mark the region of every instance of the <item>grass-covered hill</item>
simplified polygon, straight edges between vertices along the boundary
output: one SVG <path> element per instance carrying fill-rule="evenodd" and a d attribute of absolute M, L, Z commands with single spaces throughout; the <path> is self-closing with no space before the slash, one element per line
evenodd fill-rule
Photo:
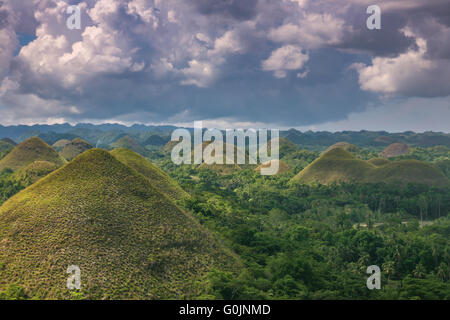
<path fill-rule="evenodd" d="M 384 149 L 380 154 L 381 157 L 388 158 L 394 157 L 407 154 L 409 150 L 409 146 L 407 144 L 399 143 L 393 143 Z"/>
<path fill-rule="evenodd" d="M 45 161 L 53 163 L 59 166 L 61 166 L 67 162 L 56 152 L 56 151 L 43 141 L 37 137 L 33 137 L 18 145 L 1 160 L 0 161 L 0 170 L 7 168 L 9 168 L 15 171 L 16 170 L 27 166 L 32 163 L 36 161 Z"/>
<path fill-rule="evenodd" d="M 328 148 L 326 151 L 329 151 L 338 148 L 340 148 L 346 151 L 351 152 L 356 152 L 360 149 L 358 147 L 354 145 L 347 142 L 338 142 Z"/>
<path fill-rule="evenodd" d="M 255 171 L 260 172 L 262 168 L 267 168 L 272 166 L 277 164 L 273 162 L 278 162 L 278 173 L 276 174 L 282 174 L 287 173 L 291 171 L 291 168 L 282 160 L 272 160 L 262 164 L 255 169 Z"/>
<path fill-rule="evenodd" d="M 162 170 L 140 155 L 130 150 L 121 148 L 123 149 L 116 149 L 110 152 L 116 159 L 135 170 L 139 173 L 148 178 L 152 185 L 170 197 L 175 200 L 182 200 L 190 196 L 166 174 Z"/>
<path fill-rule="evenodd" d="M 77 156 L 88 150 L 94 148 L 91 144 L 84 140 L 80 138 L 77 138 L 72 141 L 66 145 L 64 147 L 60 153 L 61 156 L 68 161 L 72 160 Z"/>
<path fill-rule="evenodd" d="M 329 184 L 342 182 L 363 183 L 373 183 L 384 182 L 390 184 L 394 184 L 405 185 L 409 183 L 423 184 L 433 186 L 449 186 L 449 181 L 441 171 L 435 167 L 424 162 L 413 160 L 408 160 L 392 162 L 381 164 L 376 160 L 371 161 L 366 161 L 358 159 L 348 152 L 340 148 L 335 148 L 325 153 L 304 169 L 296 176 L 292 180 L 292 182 Z"/>
<path fill-rule="evenodd" d="M 168 142 L 168 138 L 165 138 L 159 135 L 154 134 L 147 138 L 142 144 L 144 146 L 149 146 L 147 145 L 153 146 L 157 146 L 161 147 L 166 145 Z"/>
<path fill-rule="evenodd" d="M 186 299 L 198 297 L 208 289 L 201 280 L 213 267 L 222 270 L 234 270 L 241 265 L 234 255 L 217 242 L 187 213 L 182 211 L 148 179 L 115 158 L 108 152 L 96 148 L 84 153 L 62 168 L 54 172 L 11 198 L 0 207 L 0 263 L 2 267 L 0 281 L 0 292 L 13 283 L 25 288 L 28 297 L 51 299 L 72 297 L 66 286 L 68 265 L 78 265 L 81 270 L 81 293 L 83 297 L 94 299 Z"/>
<path fill-rule="evenodd" d="M 373 158 L 368 160 L 369 163 L 374 165 L 377 166 L 382 166 L 390 163 L 391 162 L 387 159 L 383 158 Z"/>
<path fill-rule="evenodd" d="M 6 137 L 7 138 L 2 138 L 0 141 L 0 142 L 2 141 L 12 145 L 15 146 L 17 145 L 17 143 L 11 139 Z"/>
<path fill-rule="evenodd" d="M 330 184 L 334 182 L 347 182 L 360 180 L 367 174 L 365 173 L 374 168 L 374 166 L 362 160 L 356 158 L 348 152 L 340 148 L 335 148 L 323 154 L 311 164 L 301 171 L 298 175 L 293 178 L 293 181 L 296 181 L 304 183 L 310 183 L 317 182 L 323 184 Z"/>
<path fill-rule="evenodd" d="M 176 145 L 180 143 L 179 141 L 169 141 L 161 148 L 161 152 L 166 155 L 170 155 L 171 154 L 173 149 Z"/>
<path fill-rule="evenodd" d="M 222 158 L 223 164 L 211 164 L 205 163 L 206 159 L 210 159 L 212 161 L 215 156 L 215 150 L 208 154 L 208 149 L 206 149 L 213 141 L 206 141 L 196 147 L 195 147 L 191 154 L 191 159 L 194 163 L 194 156 L 196 152 L 202 153 L 203 157 L 203 162 L 197 168 L 200 170 L 210 170 L 220 175 L 229 175 L 235 172 L 242 170 L 242 166 L 237 164 L 239 155 L 247 157 L 246 151 L 242 151 L 237 147 L 229 144 L 223 143 L 222 148 L 223 153 Z M 234 159 L 228 158 L 226 153 L 228 147 L 233 148 L 234 150 Z"/>
<path fill-rule="evenodd" d="M 58 169 L 60 166 L 54 163 L 46 161 L 36 161 L 20 169 L 14 173 L 13 177 L 15 180 L 24 182 L 26 186 L 27 185 L 34 183 L 39 180 L 46 176 L 52 172 Z"/>
<path fill-rule="evenodd" d="M 298 146 L 296 145 L 292 142 L 285 138 L 280 137 L 279 139 L 278 137 L 279 149 L 279 157 L 282 158 L 289 154 L 291 154 L 299 150 Z M 271 153 L 272 141 L 276 140 L 275 139 L 271 139 L 267 144 L 262 146 L 263 148 L 267 148 L 269 156 Z"/>
<path fill-rule="evenodd" d="M 56 151 L 60 152 L 64 147 L 72 142 L 72 141 L 65 139 L 61 139 L 54 143 L 52 146 Z"/>
<path fill-rule="evenodd" d="M 11 144 L 7 142 L 0 140 L 0 159 L 8 153 L 14 148 L 14 145 Z"/>
<path fill-rule="evenodd" d="M 136 140 L 131 137 L 127 135 L 121 138 L 110 145 L 111 149 L 118 149 L 123 148 L 131 150 L 141 155 L 146 155 L 147 152 L 145 148 L 141 145 Z"/>

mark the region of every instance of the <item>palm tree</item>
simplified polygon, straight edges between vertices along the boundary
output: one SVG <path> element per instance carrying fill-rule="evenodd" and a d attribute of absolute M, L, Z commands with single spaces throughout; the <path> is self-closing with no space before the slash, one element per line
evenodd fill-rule
<path fill-rule="evenodd" d="M 446 281 L 449 277 L 449 271 L 448 266 L 444 263 L 442 262 L 439 266 L 437 270 L 437 274 L 438 278 L 442 281 Z"/>
<path fill-rule="evenodd" d="M 382 269 L 384 270 L 387 275 L 387 283 L 388 283 L 391 276 L 394 273 L 395 269 L 395 262 L 391 261 L 387 261 L 382 265 Z"/>
<path fill-rule="evenodd" d="M 414 271 L 413 270 L 413 275 L 414 277 L 419 279 L 423 278 L 426 272 L 425 268 L 424 267 L 420 262 L 416 267 Z"/>

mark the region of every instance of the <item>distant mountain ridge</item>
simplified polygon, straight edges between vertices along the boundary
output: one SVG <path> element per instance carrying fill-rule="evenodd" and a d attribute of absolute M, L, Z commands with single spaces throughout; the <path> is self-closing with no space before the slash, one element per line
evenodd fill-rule
<path fill-rule="evenodd" d="M 169 125 L 163 126 L 146 125 L 136 124 L 131 126 L 127 126 L 120 124 L 102 124 L 98 125 L 86 123 L 81 123 L 74 125 L 67 124 L 43 125 L 35 125 L 29 126 L 25 125 L 7 126 L 0 125 L 0 136 L 10 138 L 16 141 L 23 141 L 33 136 L 38 136 L 51 145 L 57 141 L 63 139 L 67 139 L 72 140 L 77 137 L 83 138 L 95 146 L 102 147 L 109 144 L 126 135 L 130 135 L 134 138 L 140 134 L 147 132 L 153 132 L 162 135 L 163 140 L 170 136 L 171 132 L 179 127 Z M 317 132 L 310 131 L 304 132 L 294 129 L 280 131 L 280 137 L 284 138 L 298 145 L 306 146 L 310 145 L 326 147 L 344 141 L 359 147 L 365 146 L 382 147 L 386 147 L 393 143 L 402 143 L 407 144 L 412 147 L 418 146 L 423 147 L 429 147 L 439 145 L 450 146 L 450 133 L 432 132 L 417 133 L 410 131 L 398 133 L 391 133 L 384 131 L 368 131 L 364 130 L 358 131 L 325 132 L 327 131 Z M 148 138 L 138 141 L 145 146 Z M 113 131 L 115 134 L 107 138 L 105 143 L 103 140 Z M 156 142 L 162 145 L 162 140 Z"/>
<path fill-rule="evenodd" d="M 67 123 L 62 124 L 46 125 L 22 125 L 6 126 L 0 125 L 0 136 L 22 141 L 32 136 L 37 136 L 40 134 L 52 133 L 65 134 L 77 129 L 82 129 L 95 130 L 105 132 L 115 130 L 121 131 L 125 133 L 134 132 L 144 132 L 151 131 L 167 133 L 176 129 L 178 127 L 172 126 L 151 126 L 136 124 L 132 126 L 127 126 L 119 124 L 100 124 L 98 125 L 86 123 L 81 123 L 74 125 Z M 77 137 L 73 137 L 69 140 L 72 140 Z M 22 138 L 27 135 L 29 137 Z M 58 140 L 55 140 L 52 144 Z"/>

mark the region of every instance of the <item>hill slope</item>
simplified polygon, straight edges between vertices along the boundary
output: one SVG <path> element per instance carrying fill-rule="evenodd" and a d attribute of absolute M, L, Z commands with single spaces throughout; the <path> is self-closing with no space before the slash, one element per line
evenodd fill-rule
<path fill-rule="evenodd" d="M 330 184 L 334 182 L 355 182 L 361 180 L 365 175 L 367 171 L 372 169 L 374 166 L 362 160 L 357 159 L 350 153 L 340 148 L 335 148 L 325 153 L 300 172 L 298 175 L 293 178 L 293 181 L 298 181 L 304 183 L 310 183 L 317 182 L 323 184 Z"/>
<path fill-rule="evenodd" d="M 70 163 L 14 196 L 0 207 L 0 261 L 3 267 L 0 282 L 0 291 L 13 282 L 25 287 L 30 296 L 50 299 L 71 297 L 66 287 L 67 276 L 66 271 L 69 265 L 77 265 L 81 268 L 82 294 L 88 299 L 133 299 L 194 298 L 204 293 L 205 287 L 197 283 L 212 267 L 224 270 L 231 270 L 240 264 L 228 251 L 214 241 L 208 233 L 188 214 L 183 212 L 144 177 L 122 163 L 105 151 L 92 149 L 79 156 Z"/>
<path fill-rule="evenodd" d="M 131 150 L 141 155 L 145 155 L 146 153 L 146 149 L 137 142 L 136 140 L 129 136 L 124 136 L 115 142 L 111 144 L 111 148 L 114 149 L 118 149 L 122 148 Z"/>
<path fill-rule="evenodd" d="M 77 156 L 88 150 L 93 148 L 93 146 L 89 143 L 82 139 L 78 138 L 76 138 L 71 142 L 65 145 L 64 147 L 60 153 L 60 155 L 68 161 L 72 160 Z"/>
<path fill-rule="evenodd" d="M 66 139 L 61 139 L 54 143 L 52 146 L 55 150 L 59 152 L 60 151 L 67 145 L 71 143 L 71 141 Z"/>
<path fill-rule="evenodd" d="M 152 135 L 147 139 L 146 139 L 144 143 L 141 145 L 145 146 L 149 146 L 147 145 L 153 146 L 157 146 L 161 147 L 166 145 L 168 143 L 168 139 L 166 138 L 164 138 L 158 135 Z"/>
<path fill-rule="evenodd" d="M 401 155 L 407 154 L 409 150 L 409 146 L 405 144 L 399 143 L 393 143 L 384 149 L 380 154 L 380 156 L 386 158 L 395 157 Z"/>
<path fill-rule="evenodd" d="M 15 146 L 17 145 L 17 143 L 11 139 L 6 137 L 7 138 L 2 138 L 0 141 L 2 141 L 12 145 Z"/>
<path fill-rule="evenodd" d="M 285 162 L 281 160 L 273 160 L 269 161 L 265 162 L 267 163 L 262 164 L 255 169 L 255 171 L 260 172 L 262 168 L 266 168 L 270 167 L 273 163 L 274 162 L 278 162 L 278 173 L 276 174 L 282 174 L 290 172 L 291 168 Z"/>
<path fill-rule="evenodd" d="M 367 162 L 376 166 L 382 166 L 390 163 L 391 162 L 387 159 L 383 158 L 371 158 L 373 159 L 369 159 Z"/>
<path fill-rule="evenodd" d="M 32 163 L 36 161 L 47 161 L 55 164 L 59 166 L 65 165 L 65 160 L 60 157 L 58 153 L 42 140 L 36 137 L 32 137 L 17 146 L 0 161 L 0 170 L 7 168 L 14 170 L 25 167 Z"/>
<path fill-rule="evenodd" d="M 116 149 L 110 152 L 116 159 L 135 170 L 150 180 L 153 186 L 157 188 L 171 198 L 177 200 L 183 199 L 190 196 L 167 175 L 162 170 L 140 155 L 130 150 L 121 148 L 123 149 Z"/>
<path fill-rule="evenodd" d="M 358 147 L 354 145 L 347 142 L 338 142 L 328 148 L 325 152 L 338 148 L 340 148 L 346 151 L 351 152 L 356 152 L 360 149 Z"/>
<path fill-rule="evenodd" d="M 32 184 L 51 173 L 60 167 L 54 163 L 46 161 L 36 161 L 22 168 L 21 168 L 14 173 L 13 177 L 17 180 L 25 182 L 27 184 Z"/>
<path fill-rule="evenodd" d="M 292 142 L 285 138 L 281 137 L 279 139 L 278 137 L 279 151 L 279 155 L 280 159 L 287 155 L 297 151 L 299 150 L 298 146 L 296 145 Z M 267 148 L 268 155 L 269 154 L 271 154 L 272 141 L 276 140 L 274 139 L 270 139 L 267 144 L 263 145 L 262 148 Z"/>
<path fill-rule="evenodd" d="M 15 146 L 7 142 L 0 140 L 0 158 L 2 157 L 11 151 L 14 147 Z"/>
<path fill-rule="evenodd" d="M 325 153 L 308 166 L 292 179 L 292 182 L 329 184 L 345 182 L 366 183 L 377 183 L 381 182 L 404 185 L 408 183 L 413 183 L 424 184 L 432 186 L 446 186 L 450 183 L 443 173 L 438 169 L 424 162 L 413 160 L 409 160 L 393 162 L 388 162 L 382 165 L 378 165 L 379 161 L 366 161 L 358 159 L 348 152 L 340 148 L 335 148 Z"/>

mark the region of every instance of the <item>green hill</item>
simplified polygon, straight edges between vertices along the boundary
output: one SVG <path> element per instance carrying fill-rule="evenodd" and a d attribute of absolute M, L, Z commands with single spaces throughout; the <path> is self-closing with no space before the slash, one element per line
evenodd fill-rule
<path fill-rule="evenodd" d="M 18 145 L 1 160 L 0 161 L 0 170 L 7 168 L 9 168 L 15 171 L 16 170 L 25 167 L 30 164 L 36 161 L 47 161 L 55 164 L 61 166 L 66 162 L 58 153 L 42 140 L 36 137 L 32 137 Z"/>
<path fill-rule="evenodd" d="M 358 147 L 354 145 L 347 142 L 338 142 L 328 148 L 325 152 L 338 148 L 342 149 L 349 152 L 356 152 L 360 149 Z"/>
<path fill-rule="evenodd" d="M 13 149 L 14 149 L 14 145 L 11 144 L 7 142 L 0 140 L 0 159 L 2 158 Z"/>
<path fill-rule="evenodd" d="M 139 144 L 136 140 L 129 136 L 124 136 L 109 146 L 113 149 L 118 149 L 122 148 L 131 150 L 141 155 L 146 155 L 147 152 L 145 148 Z"/>
<path fill-rule="evenodd" d="M 17 143 L 11 139 L 6 137 L 7 138 L 2 138 L 0 141 L 2 141 L 12 145 L 15 146 L 17 145 Z"/>
<path fill-rule="evenodd" d="M 279 155 L 280 159 L 286 156 L 286 155 L 291 154 L 299 150 L 298 146 L 296 145 L 292 142 L 285 138 L 278 138 L 279 148 Z M 266 147 L 268 151 L 268 154 L 270 154 L 271 150 L 272 143 L 273 139 L 268 142 L 267 146 L 263 146 L 263 148 Z"/>
<path fill-rule="evenodd" d="M 390 184 L 395 184 L 404 185 L 411 183 L 424 184 L 434 186 L 446 186 L 450 183 L 441 171 L 433 166 L 424 162 L 414 160 L 410 160 L 391 162 L 378 166 L 372 162 L 358 159 L 348 152 L 340 148 L 335 148 L 325 153 L 308 166 L 292 179 L 292 182 L 329 184 L 345 182 L 364 183 L 375 183 L 384 182 Z"/>
<path fill-rule="evenodd" d="M 246 153 L 235 146 L 223 143 L 222 148 L 223 153 L 222 164 L 208 164 L 204 161 L 210 157 L 215 158 L 215 151 L 212 152 L 205 157 L 205 151 L 206 147 L 212 143 L 212 141 L 206 141 L 199 145 L 191 152 L 191 160 L 194 161 L 195 152 L 201 152 L 203 155 L 203 161 L 196 169 L 203 170 L 205 169 L 210 170 L 220 175 L 229 175 L 234 173 L 234 172 L 242 170 L 241 166 L 237 164 L 238 154 L 245 157 Z M 228 146 L 234 149 L 234 160 L 227 157 L 226 152 Z M 227 164 L 227 162 L 232 162 L 232 164 Z"/>
<path fill-rule="evenodd" d="M 88 150 L 93 148 L 93 146 L 89 143 L 82 139 L 78 138 L 76 138 L 71 142 L 64 146 L 64 147 L 60 153 L 60 155 L 68 161 L 72 160 L 77 156 Z"/>
<path fill-rule="evenodd" d="M 55 150 L 59 152 L 60 151 L 67 145 L 71 143 L 71 141 L 66 139 L 61 139 L 54 143 L 52 146 Z"/>
<path fill-rule="evenodd" d="M 116 149 L 110 152 L 116 159 L 135 170 L 141 174 L 145 177 L 149 179 L 153 186 L 154 186 L 167 195 L 171 198 L 177 200 L 183 199 L 190 196 L 180 187 L 167 175 L 163 171 L 146 159 L 140 155 L 130 150 L 121 148 L 123 149 Z"/>
<path fill-rule="evenodd" d="M 298 181 L 304 183 L 311 183 L 316 182 L 324 184 L 330 184 L 334 182 L 354 182 L 358 181 L 365 176 L 366 172 L 374 167 L 374 166 L 362 160 L 356 158 L 348 152 L 340 148 L 335 148 L 325 153 L 300 172 L 298 175 L 293 178 L 293 181 Z"/>
<path fill-rule="evenodd" d="M 381 157 L 385 158 L 389 158 L 407 154 L 409 150 L 409 146 L 407 144 L 399 143 L 393 143 L 384 149 L 380 154 Z"/>
<path fill-rule="evenodd" d="M 180 143 L 179 141 L 169 141 L 162 147 L 161 152 L 167 155 L 169 155 L 171 154 L 174 147 Z"/>
<path fill-rule="evenodd" d="M 376 166 L 382 166 L 390 163 L 391 162 L 387 159 L 383 158 L 374 158 L 367 161 L 367 162 Z"/>
<path fill-rule="evenodd" d="M 182 211 L 146 178 L 121 162 L 104 150 L 92 149 L 84 153 L 62 168 L 54 172 L 11 198 L 0 207 L 0 264 L 2 268 L 0 280 L 0 292 L 13 283 L 24 287 L 29 297 L 49 299 L 71 298 L 71 294 L 66 287 L 68 265 L 77 265 L 81 270 L 81 294 L 88 299 L 185 299 L 194 298 L 204 294 L 207 289 L 201 281 L 212 268 L 223 270 L 238 270 L 240 264 L 233 254 L 215 241 L 189 214 Z"/>
<path fill-rule="evenodd" d="M 155 134 L 156 135 L 152 135 L 144 141 L 142 145 L 146 146 L 150 145 L 151 146 L 156 146 L 160 147 L 165 146 L 168 142 L 168 138 L 164 138 L 160 136 Z"/>
<path fill-rule="evenodd" d="M 409 183 L 422 184 L 433 186 L 441 187 L 449 185 L 449 181 L 441 171 L 432 165 L 421 161 L 413 160 L 405 160 L 401 161 L 395 161 L 373 170 L 369 171 L 365 179 L 366 182 L 385 182 L 389 184 L 396 184 L 405 185 Z"/>
<path fill-rule="evenodd" d="M 14 173 L 14 179 L 16 180 L 23 181 L 28 184 L 32 184 L 51 173 L 60 167 L 54 163 L 46 161 L 35 161 L 27 166 L 20 169 Z"/>
<path fill-rule="evenodd" d="M 267 168 L 271 166 L 273 162 L 277 161 L 278 163 L 278 173 L 276 174 L 282 174 L 287 173 L 291 171 L 291 169 L 284 161 L 280 160 L 271 160 L 259 166 L 255 169 L 255 171 L 260 172 L 262 168 Z"/>

